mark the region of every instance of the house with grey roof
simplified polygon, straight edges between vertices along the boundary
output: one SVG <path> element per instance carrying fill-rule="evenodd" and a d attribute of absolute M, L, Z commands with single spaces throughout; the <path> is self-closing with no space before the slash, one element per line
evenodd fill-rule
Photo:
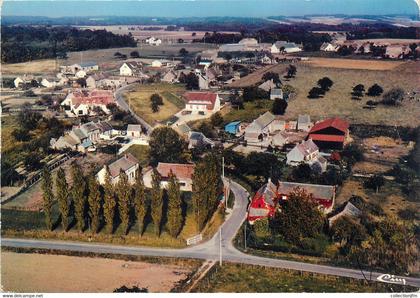
<path fill-rule="evenodd" d="M 298 116 L 297 125 L 297 130 L 309 132 L 313 125 L 313 123 L 312 123 L 309 115 L 305 114 L 306 115 L 300 115 Z"/>
<path fill-rule="evenodd" d="M 270 99 L 273 100 L 278 99 L 276 98 L 283 99 L 283 90 L 280 88 L 272 88 L 270 91 Z"/>
<path fill-rule="evenodd" d="M 275 120 L 275 116 L 271 113 L 267 111 L 267 112 L 262 115 L 261 115 L 256 119 L 248 126 L 246 128 L 244 137 L 247 142 L 252 143 L 260 143 L 264 141 L 273 130 L 271 126 L 272 122 Z"/>
<path fill-rule="evenodd" d="M 287 155 L 286 164 L 294 166 L 298 165 L 301 163 L 305 163 L 309 165 L 315 169 L 319 170 L 321 173 L 325 171 L 327 166 L 327 162 L 325 158 L 320 155 L 318 146 L 310 139 L 306 140 L 308 141 L 303 141 L 295 146 Z"/>
<path fill-rule="evenodd" d="M 116 184 L 119 180 L 121 171 L 122 171 L 127 175 L 129 183 L 134 184 L 136 179 L 136 175 L 140 168 L 139 165 L 139 161 L 130 153 L 126 153 L 117 160 L 108 165 L 108 169 L 110 174 L 111 182 L 112 184 Z M 105 184 L 106 170 L 106 165 L 96 174 L 97 181 L 101 184 Z"/>
<path fill-rule="evenodd" d="M 132 139 L 135 138 L 139 138 L 142 136 L 143 132 L 142 126 L 139 124 L 128 124 L 127 129 L 127 137 Z"/>
<path fill-rule="evenodd" d="M 203 133 L 194 131 L 190 131 L 188 135 L 188 139 L 189 143 L 188 145 L 188 149 L 196 148 L 209 147 L 214 147 L 216 143 L 206 137 Z"/>
<path fill-rule="evenodd" d="M 278 86 L 274 83 L 273 79 L 269 80 L 268 80 L 259 85 L 258 88 L 259 88 L 267 92 L 270 92 L 270 90 L 277 87 Z"/>
<path fill-rule="evenodd" d="M 361 216 L 362 215 L 362 211 L 350 202 L 346 202 L 345 206 L 342 211 L 333 216 L 328 219 L 329 224 L 330 228 L 334 223 L 335 221 L 344 216 L 346 216 L 352 218 L 357 218 Z"/>

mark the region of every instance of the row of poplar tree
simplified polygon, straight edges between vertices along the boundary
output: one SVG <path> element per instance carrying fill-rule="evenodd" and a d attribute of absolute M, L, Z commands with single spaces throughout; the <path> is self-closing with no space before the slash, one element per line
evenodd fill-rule
<path fill-rule="evenodd" d="M 53 188 L 53 181 L 50 171 L 45 168 L 42 175 L 43 205 L 46 225 L 49 230 L 53 230 L 52 208 L 55 201 L 57 201 L 60 213 L 63 230 L 68 231 L 71 218 L 75 218 L 78 230 L 83 232 L 88 224 L 90 231 L 94 233 L 98 232 L 102 217 L 104 222 L 107 233 L 113 233 L 118 216 L 123 233 L 127 234 L 134 219 L 131 215 L 134 207 L 140 236 L 143 232 L 147 213 L 149 208 L 156 235 L 160 235 L 163 222 L 164 200 L 167 200 L 166 217 L 166 226 L 170 236 L 177 237 L 181 231 L 184 220 L 182 210 L 182 198 L 179 183 L 176 176 L 171 171 L 166 189 L 161 188 L 161 175 L 153 168 L 152 181 L 152 187 L 148 196 L 144 183 L 141 168 L 137 172 L 135 184 L 130 184 L 124 171 L 120 172 L 118 183 L 113 184 L 107 166 L 104 185 L 100 186 L 94 174 L 90 174 L 85 177 L 78 163 L 72 163 L 71 170 L 72 186 L 70 187 L 66 179 L 65 171 L 60 167 L 55 180 L 55 195 Z M 214 212 L 217 205 L 221 187 L 220 168 L 216 155 L 210 154 L 197 164 L 193 176 L 193 184 L 192 203 L 194 218 L 200 231 L 201 231 Z"/>

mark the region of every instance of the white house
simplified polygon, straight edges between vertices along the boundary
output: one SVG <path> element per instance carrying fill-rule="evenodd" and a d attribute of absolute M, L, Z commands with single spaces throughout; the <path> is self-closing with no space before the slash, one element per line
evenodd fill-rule
<path fill-rule="evenodd" d="M 137 62 L 132 61 L 130 62 L 126 62 L 122 64 L 119 70 L 121 76 L 134 76 L 141 72 L 142 64 Z"/>
<path fill-rule="evenodd" d="M 99 70 L 99 67 L 97 63 L 93 62 L 87 62 L 83 63 L 64 66 L 60 66 L 61 72 L 75 75 L 77 72 L 81 70 L 85 72 L 86 73 L 90 73 L 90 72 Z"/>
<path fill-rule="evenodd" d="M 153 62 L 152 60 L 151 66 L 154 67 L 162 67 L 163 64 L 162 61 L 158 60 L 154 60 Z"/>
<path fill-rule="evenodd" d="M 140 138 L 142 135 L 142 126 L 138 124 L 128 124 L 127 129 L 127 137 L 130 138 Z"/>
<path fill-rule="evenodd" d="M 267 112 L 260 116 L 256 119 L 249 125 L 246 127 L 244 137 L 245 140 L 250 143 L 259 143 L 261 142 L 268 137 L 269 133 L 273 132 L 274 130 L 271 126 L 271 125 L 275 119 L 275 116 L 271 113 L 267 111 Z"/>
<path fill-rule="evenodd" d="M 82 90 L 78 90 L 68 94 L 66 98 L 62 101 L 61 106 L 64 106 L 68 115 L 69 116 L 96 115 L 96 109 L 100 109 L 105 113 L 109 114 L 110 112 L 106 105 L 116 102 L 115 101 L 112 91 L 102 90 L 96 90 L 90 91 Z"/>
<path fill-rule="evenodd" d="M 177 82 L 177 75 L 173 70 L 169 70 L 171 71 L 166 72 L 163 76 L 161 80 L 163 82 L 169 83 L 173 83 Z"/>
<path fill-rule="evenodd" d="M 270 100 L 274 100 L 278 98 L 281 99 L 283 99 L 283 92 L 281 88 L 272 88 L 270 91 Z"/>
<path fill-rule="evenodd" d="M 340 46 L 339 45 L 335 45 L 331 43 L 324 42 L 321 46 L 320 49 L 320 51 L 331 52 L 336 52 L 339 48 Z"/>
<path fill-rule="evenodd" d="M 253 38 L 244 38 L 242 39 L 237 43 L 240 44 L 248 46 L 257 45 L 258 43 L 257 39 Z"/>
<path fill-rule="evenodd" d="M 154 37 L 148 37 L 150 38 L 146 38 L 145 42 L 150 45 L 157 46 L 159 46 L 162 42 L 162 40 Z"/>
<path fill-rule="evenodd" d="M 306 115 L 300 115 L 298 116 L 297 125 L 297 130 L 309 132 L 313 125 L 313 123 L 312 123 L 309 115 L 305 114 Z"/>
<path fill-rule="evenodd" d="M 200 113 L 205 114 L 210 113 L 214 113 L 220 110 L 221 105 L 219 96 L 217 93 L 209 92 L 185 92 L 184 96 L 186 103 L 185 111 L 189 111 L 193 113 Z"/>
<path fill-rule="evenodd" d="M 169 175 L 171 171 L 176 177 L 180 186 L 181 191 L 192 191 L 192 177 L 194 172 L 195 166 L 194 164 L 187 164 L 165 163 L 159 162 L 156 169 L 161 176 L 162 180 L 161 181 L 161 187 L 166 188 L 168 184 Z M 144 174 L 144 183 L 146 187 L 151 188 L 152 186 L 152 176 L 153 170 L 151 169 Z"/>
<path fill-rule="evenodd" d="M 293 53 L 302 51 L 301 47 L 292 42 L 280 41 L 278 41 L 272 45 L 270 49 L 270 52 L 273 54 L 277 54 L 282 52 L 289 53 Z"/>
<path fill-rule="evenodd" d="M 76 72 L 75 75 L 76 78 L 85 78 L 87 74 L 88 73 L 84 70 L 80 70 Z"/>
<path fill-rule="evenodd" d="M 111 183 L 114 184 L 118 183 L 120 176 L 120 170 L 124 171 L 128 178 L 129 184 L 134 184 L 136 180 L 136 176 L 139 169 L 139 163 L 137 159 L 130 153 L 126 153 L 117 160 L 112 163 L 108 165 L 109 173 L 110 173 Z M 96 175 L 97 180 L 101 184 L 105 184 L 106 170 L 105 165 Z"/>
<path fill-rule="evenodd" d="M 323 173 L 326 169 L 327 163 L 326 159 L 322 157 L 319 153 L 319 149 L 317 145 L 310 139 L 306 140 L 308 141 L 303 141 L 295 146 L 287 155 L 287 159 L 286 163 L 293 166 L 297 165 L 301 163 L 305 163 L 311 166 L 317 166 Z"/>

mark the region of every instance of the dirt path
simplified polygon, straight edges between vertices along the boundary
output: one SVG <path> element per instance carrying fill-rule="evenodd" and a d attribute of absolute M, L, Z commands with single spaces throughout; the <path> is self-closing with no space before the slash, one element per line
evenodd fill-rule
<path fill-rule="evenodd" d="M 165 265 L 100 258 L 76 257 L 57 255 L 30 254 L 7 252 L 1 252 L 1 259 L 2 263 L 1 270 L 2 287 L 4 291 L 23 292 L 106 292 L 111 292 L 115 289 L 125 285 L 129 287 L 135 286 L 147 288 L 151 292 L 167 292 L 174 287 L 175 283 L 185 278 L 191 269 L 170 265 Z"/>

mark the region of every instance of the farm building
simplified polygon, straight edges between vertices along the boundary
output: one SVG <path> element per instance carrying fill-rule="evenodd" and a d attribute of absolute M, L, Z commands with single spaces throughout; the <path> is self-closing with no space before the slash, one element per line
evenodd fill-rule
<path fill-rule="evenodd" d="M 240 127 L 241 121 L 233 121 L 235 122 L 231 122 L 226 125 L 225 126 L 224 130 L 229 133 L 232 134 L 236 135 L 240 130 Z"/>
<path fill-rule="evenodd" d="M 349 123 L 346 121 L 339 118 L 331 118 L 326 120 L 318 122 L 312 127 L 308 134 L 308 138 L 312 139 L 315 144 L 321 149 L 342 149 L 347 141 L 349 134 Z"/>
<path fill-rule="evenodd" d="M 252 224 L 257 220 L 262 218 L 274 216 L 276 209 L 281 207 L 282 202 L 284 202 L 292 192 L 298 189 L 305 190 L 307 193 L 312 195 L 314 200 L 319 204 L 319 208 L 326 214 L 332 211 L 334 204 L 336 191 L 335 186 L 326 185 L 306 184 L 302 183 L 286 182 L 279 181 L 277 185 L 275 184 L 269 179 L 268 183 L 259 189 L 254 196 L 249 206 L 247 217 L 248 222 Z"/>

